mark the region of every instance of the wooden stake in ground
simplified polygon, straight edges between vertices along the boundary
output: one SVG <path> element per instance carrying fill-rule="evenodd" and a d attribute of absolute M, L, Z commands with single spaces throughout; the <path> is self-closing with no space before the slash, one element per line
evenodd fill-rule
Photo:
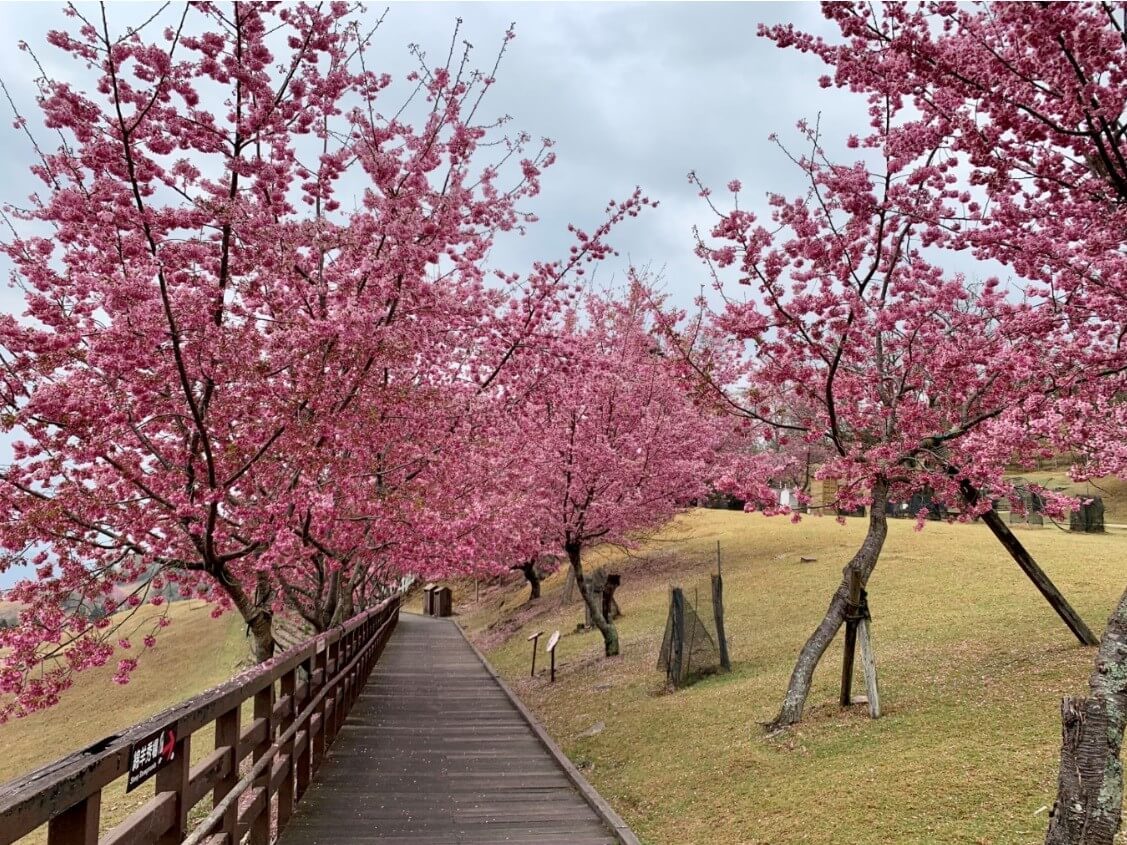
<path fill-rule="evenodd" d="M 671 587 L 671 602 L 672 628 L 669 655 L 669 661 L 667 669 L 668 675 L 675 687 L 681 683 L 684 667 L 684 649 L 685 631 L 684 598 L 683 590 L 679 587 Z"/>
<path fill-rule="evenodd" d="M 720 541 L 717 541 L 717 574 L 712 577 L 712 602 L 717 635 L 717 642 L 721 667 L 726 671 L 731 671 L 731 664 L 724 624 L 723 591 L 723 586 L 721 570 Z"/>
<path fill-rule="evenodd" d="M 1060 592 L 1050 578 L 1040 567 L 1018 539 L 993 509 L 983 512 L 981 518 L 991 531 L 1082 645 L 1094 646 L 1100 643 L 1088 626 Z M 960 483 L 960 491 L 969 505 L 974 506 L 980 499 L 979 491 L 965 478 Z M 952 466 L 948 471 L 953 476 L 956 471 Z"/>
<path fill-rule="evenodd" d="M 849 707 L 852 702 L 851 688 L 856 647 L 857 623 L 859 619 L 859 613 L 861 590 L 860 578 L 857 572 L 851 571 L 845 623 L 845 638 L 839 703 L 843 707 Z"/>
<path fill-rule="evenodd" d="M 869 617 L 865 592 L 862 587 L 859 573 L 852 571 L 850 580 L 840 696 L 839 702 L 842 707 L 850 706 L 853 702 L 851 689 L 855 657 L 859 637 L 862 665 L 866 685 L 867 699 L 870 716 L 875 719 L 880 717 L 880 706 L 875 659 L 870 638 Z"/>
<path fill-rule="evenodd" d="M 870 638 L 870 620 L 866 614 L 860 621 L 858 627 L 858 638 L 863 671 L 867 694 L 870 717 L 874 719 L 881 717 L 879 693 L 875 657 Z"/>

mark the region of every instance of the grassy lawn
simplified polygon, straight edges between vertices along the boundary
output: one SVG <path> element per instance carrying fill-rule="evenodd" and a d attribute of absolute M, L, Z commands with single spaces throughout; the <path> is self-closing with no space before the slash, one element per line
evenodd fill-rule
<path fill-rule="evenodd" d="M 916 534 L 912 522 L 892 520 L 886 548 L 869 588 L 885 718 L 873 723 L 861 705 L 843 712 L 836 705 L 841 649 L 839 636 L 817 675 L 803 726 L 769 739 L 758 725 L 774 716 L 798 649 L 822 615 L 843 566 L 862 537 L 865 521 L 807 517 L 801 524 L 726 511 L 695 511 L 681 518 L 629 560 L 616 551 L 591 555 L 589 563 L 611 563 L 624 574 L 620 592 L 622 657 L 604 661 L 597 633 L 572 633 L 583 612 L 579 603 L 560 609 L 561 573 L 545 583 L 545 599 L 528 607 L 522 582 L 484 590 L 475 604 L 472 582 L 454 596 L 461 621 L 599 790 L 650 845 L 826 842 L 889 843 L 1028 843 L 1041 841 L 1055 790 L 1061 695 L 1084 691 L 1094 651 L 1081 647 L 983 526 L 932 524 Z M 666 615 L 668 584 L 707 585 L 718 539 L 723 544 L 726 616 L 735 670 L 669 694 L 655 665 Z M 1127 582 L 1127 533 L 1072 535 L 1052 527 L 1019 530 L 1019 536 L 1094 630 L 1098 632 Z M 562 665 L 556 685 L 528 677 L 530 632 L 563 631 L 558 653 Z M 600 720 L 606 728 L 592 737 L 578 736 Z"/>
<path fill-rule="evenodd" d="M 56 707 L 0 726 L 0 782 L 4 782 L 82 748 L 228 679 L 249 652 L 237 614 L 228 614 L 216 621 L 210 617 L 210 608 L 182 602 L 168 608 L 174 623 L 160 634 L 156 649 L 143 657 L 129 684 L 121 687 L 111 681 L 117 663 L 81 673 Z M 125 796 L 123 777 L 104 791 L 102 807 L 103 831 L 124 818 L 153 795 L 153 780 Z M 213 749 L 213 730 L 207 729 L 193 735 L 192 759 L 201 759 Z M 46 842 L 45 828 L 20 840 L 21 844 Z"/>

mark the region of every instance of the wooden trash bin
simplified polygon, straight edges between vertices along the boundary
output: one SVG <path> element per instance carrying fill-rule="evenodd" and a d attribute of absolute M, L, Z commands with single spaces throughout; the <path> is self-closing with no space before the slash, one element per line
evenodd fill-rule
<path fill-rule="evenodd" d="M 423 613 L 426 615 L 435 615 L 435 592 L 438 588 L 437 584 L 429 583 L 423 589 Z"/>
<path fill-rule="evenodd" d="M 433 597 L 432 601 L 433 615 L 440 617 L 448 617 L 452 615 L 452 591 L 450 587 L 446 586 L 439 586 L 432 593 Z"/>

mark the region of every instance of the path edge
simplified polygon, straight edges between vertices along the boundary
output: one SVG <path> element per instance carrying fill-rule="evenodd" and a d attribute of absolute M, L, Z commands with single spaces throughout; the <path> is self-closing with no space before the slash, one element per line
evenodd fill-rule
<path fill-rule="evenodd" d="M 460 624 L 451 618 L 452 623 L 472 650 L 489 674 L 502 690 L 532 730 L 539 741 L 554 759 L 587 803 L 608 826 L 622 845 L 641 845 L 640 841 L 626 823 L 591 785 L 563 752 L 528 708 L 515 694 L 469 637 Z"/>

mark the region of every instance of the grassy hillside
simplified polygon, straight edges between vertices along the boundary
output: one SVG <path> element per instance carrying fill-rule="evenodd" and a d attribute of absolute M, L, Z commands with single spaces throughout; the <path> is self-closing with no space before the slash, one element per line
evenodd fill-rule
<path fill-rule="evenodd" d="M 1070 495 L 1083 496 L 1098 496 L 1102 498 L 1105 508 L 1105 520 L 1109 523 L 1127 525 L 1127 480 L 1113 477 L 1097 479 L 1087 482 L 1076 483 L 1069 478 L 1066 467 L 1062 469 L 1044 470 L 1016 473 L 1028 483 L 1036 483 L 1052 490 L 1062 490 Z"/>
<path fill-rule="evenodd" d="M 615 552 L 591 556 L 622 570 L 621 658 L 601 660 L 598 635 L 572 633 L 583 612 L 578 604 L 559 609 L 562 573 L 551 578 L 538 605 L 526 605 L 523 584 L 485 591 L 474 605 L 472 584 L 458 596 L 461 620 L 586 774 L 650 845 L 841 842 L 868 843 L 1028 843 L 1041 841 L 1055 788 L 1061 695 L 1083 691 L 1094 650 L 1081 648 L 983 526 L 931 524 L 917 534 L 909 521 L 893 521 L 884 554 L 869 587 L 885 717 L 872 723 L 861 706 L 842 712 L 836 704 L 841 657 L 839 636 L 817 675 L 803 726 L 769 739 L 758 725 L 774 716 L 798 649 L 823 612 L 843 566 L 863 534 L 864 520 L 805 519 L 800 525 L 735 512 L 697 511 L 683 517 L 629 561 Z M 669 694 L 655 665 L 666 614 L 668 583 L 706 584 L 721 540 L 734 671 Z M 1085 537 L 1049 528 L 1020 530 L 1020 537 L 1095 630 L 1099 630 L 1127 582 L 1127 532 Z M 558 650 L 562 665 L 557 685 L 529 677 L 529 632 L 559 628 L 564 634 Z M 600 720 L 606 728 L 592 736 L 580 736 Z"/>
<path fill-rule="evenodd" d="M 14 624 L 18 616 L 21 605 L 15 602 L 0 600 L 0 621 L 6 621 L 10 624 Z"/>
<path fill-rule="evenodd" d="M 229 614 L 216 621 L 210 617 L 209 608 L 174 602 L 169 609 L 174 623 L 161 634 L 157 648 L 143 657 L 128 686 L 113 684 L 114 665 L 82 673 L 57 707 L 0 726 L 0 782 L 6 781 L 95 742 L 229 678 L 249 652 L 237 615 Z M 154 794 L 151 784 L 124 795 L 124 779 L 103 792 L 102 816 L 104 829 L 121 820 Z M 206 730 L 193 736 L 193 758 L 203 758 L 213 747 L 213 734 Z M 45 833 L 25 837 L 22 843 L 45 843 Z"/>

